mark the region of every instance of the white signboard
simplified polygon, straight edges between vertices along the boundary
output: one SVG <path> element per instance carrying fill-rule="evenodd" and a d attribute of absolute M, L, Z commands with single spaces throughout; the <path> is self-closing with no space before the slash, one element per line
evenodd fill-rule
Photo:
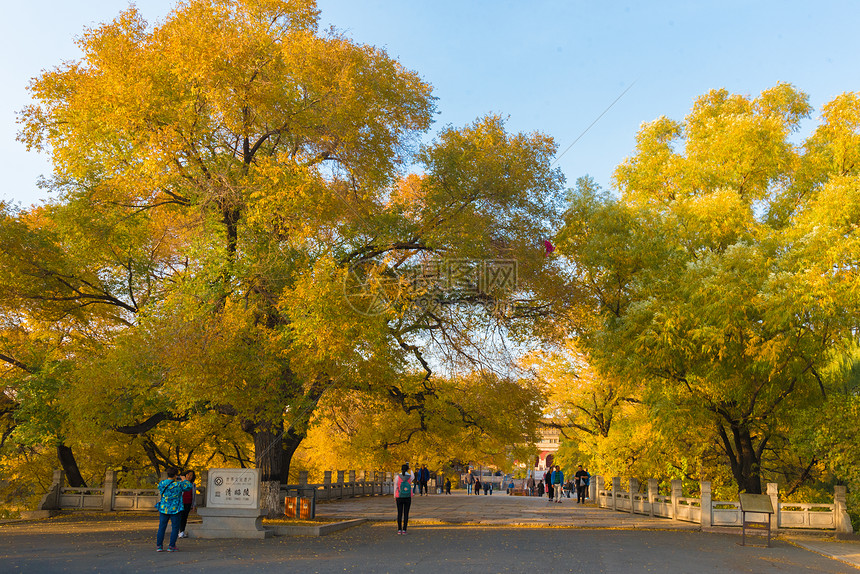
<path fill-rule="evenodd" d="M 227 469 L 208 469 L 207 500 L 206 506 L 212 508 L 237 508 L 250 509 L 259 508 L 260 478 L 258 469 L 244 469 L 231 468 Z"/>

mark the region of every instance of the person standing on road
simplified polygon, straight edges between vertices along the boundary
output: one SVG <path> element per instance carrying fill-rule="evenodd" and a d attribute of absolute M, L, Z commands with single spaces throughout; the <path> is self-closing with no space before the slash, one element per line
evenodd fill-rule
<path fill-rule="evenodd" d="M 548 497 L 548 502 L 553 502 L 554 490 L 553 485 L 551 479 L 552 472 L 553 470 L 551 466 L 544 474 L 544 481 Z"/>
<path fill-rule="evenodd" d="M 530 474 L 527 481 L 528 496 L 534 496 L 535 494 L 535 490 L 536 486 L 535 483 L 534 476 Z"/>
<path fill-rule="evenodd" d="M 452 494 L 451 493 L 451 483 L 450 478 L 446 478 L 445 485 L 445 493 L 448 495 Z"/>
<path fill-rule="evenodd" d="M 401 468 L 401 473 L 395 477 L 394 492 L 397 510 L 397 519 L 398 535 L 403 535 L 407 534 L 408 521 L 412 495 L 412 484 L 415 478 L 414 474 L 410 470 L 409 463 L 404 463 Z"/>
<path fill-rule="evenodd" d="M 428 490 L 428 486 L 430 475 L 429 469 L 423 464 L 420 470 L 420 482 L 419 491 L 422 495 L 429 494 Z"/>
<path fill-rule="evenodd" d="M 467 495 L 473 494 L 472 493 L 475 481 L 475 477 L 472 473 L 471 469 L 470 469 L 467 476 L 466 480 L 467 488 Z"/>
<path fill-rule="evenodd" d="M 156 552 L 162 552 L 164 538 L 168 521 L 171 523 L 171 532 L 168 549 L 169 553 L 176 551 L 176 541 L 178 537 L 181 515 L 183 508 L 183 492 L 193 489 L 193 484 L 181 478 L 177 468 L 171 468 L 167 470 L 168 478 L 158 483 L 157 487 L 160 494 L 160 499 L 156 506 L 159 513 L 159 524 L 156 539 Z"/>
<path fill-rule="evenodd" d="M 196 473 L 192 470 L 187 470 L 184 475 L 185 480 L 189 482 L 192 486 L 191 490 L 186 490 L 182 492 L 183 509 L 181 514 L 179 532 L 178 538 L 187 538 L 186 530 L 188 517 L 192 509 L 196 508 L 196 500 L 194 484 L 196 477 Z"/>
<path fill-rule="evenodd" d="M 590 480 L 591 476 L 587 468 L 584 468 L 585 471 L 587 475 L 585 478 L 585 499 L 588 500 L 590 499 Z"/>
<path fill-rule="evenodd" d="M 476 495 L 480 495 L 481 488 L 482 486 L 481 482 L 479 478 L 475 477 L 474 490 L 474 494 Z"/>
<path fill-rule="evenodd" d="M 556 502 L 561 504 L 564 493 L 563 494 L 564 482 L 564 475 L 559 466 L 560 465 L 556 465 L 551 475 L 552 483 L 555 494 Z"/>
<path fill-rule="evenodd" d="M 589 473 L 585 470 L 582 465 L 578 465 L 578 469 L 574 476 L 577 492 L 577 503 L 584 503 L 585 501 L 587 488 L 590 477 Z"/>

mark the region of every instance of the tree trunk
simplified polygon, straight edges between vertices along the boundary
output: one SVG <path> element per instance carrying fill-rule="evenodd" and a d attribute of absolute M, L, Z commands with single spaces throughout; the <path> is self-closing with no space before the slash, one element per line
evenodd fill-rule
<path fill-rule="evenodd" d="M 282 448 L 283 462 L 283 473 L 281 479 L 285 484 L 289 482 L 289 471 L 291 464 L 291 460 L 299 446 L 306 436 L 307 432 L 296 432 L 292 427 L 284 434 Z"/>
<path fill-rule="evenodd" d="M 281 515 L 280 486 L 282 478 L 285 473 L 283 465 L 284 460 L 283 453 L 283 424 L 273 424 L 269 423 L 255 427 L 253 434 L 255 449 L 256 467 L 260 470 L 261 482 L 261 508 L 267 512 L 267 516 L 273 518 Z"/>
<path fill-rule="evenodd" d="M 740 428 L 737 432 L 740 445 L 740 454 L 741 462 L 740 467 L 742 471 L 740 477 L 736 477 L 739 487 L 747 493 L 756 494 L 762 494 L 762 488 L 760 472 L 760 460 L 756 453 L 752 443 L 753 439 L 748 428 L 744 426 Z"/>
<path fill-rule="evenodd" d="M 262 481 L 260 486 L 261 490 L 261 509 L 266 511 L 267 518 L 283 518 L 283 512 L 281 509 L 280 491 L 281 482 L 276 480 L 274 481 Z"/>
<path fill-rule="evenodd" d="M 732 437 L 728 436 L 725 428 L 722 424 L 718 424 L 718 431 L 730 463 L 731 469 L 739 491 L 755 494 L 762 494 L 762 488 L 760 470 L 760 457 L 753 445 L 753 438 L 747 426 L 736 421 L 732 421 L 730 425 Z"/>
<path fill-rule="evenodd" d="M 61 443 L 57 445 L 57 453 L 59 461 L 65 473 L 69 486 L 74 487 L 86 487 L 87 485 L 82 476 L 71 448 Z"/>
<path fill-rule="evenodd" d="M 254 437 L 256 466 L 260 471 L 262 483 L 278 483 L 276 489 L 274 484 L 269 484 L 262 488 L 265 497 L 261 499 L 261 504 L 270 517 L 281 515 L 280 484 L 287 484 L 289 480 L 289 469 L 293 455 L 306 435 L 308 424 L 315 407 L 329 384 L 330 378 L 321 374 L 303 398 L 305 407 L 301 414 L 292 421 L 289 427 L 285 431 L 283 419 L 277 423 L 271 422 L 255 423 L 247 419 L 242 422 L 242 428 Z M 285 382 L 292 380 L 292 372 L 286 369 L 284 377 Z"/>

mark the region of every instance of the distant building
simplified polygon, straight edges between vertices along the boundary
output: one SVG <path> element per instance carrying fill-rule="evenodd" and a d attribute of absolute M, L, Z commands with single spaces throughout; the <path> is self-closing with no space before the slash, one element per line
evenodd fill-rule
<path fill-rule="evenodd" d="M 553 459 L 558 450 L 560 445 L 561 435 L 560 429 L 546 425 L 541 425 L 540 430 L 541 438 L 536 444 L 539 453 L 534 462 L 533 473 L 537 475 L 546 471 L 549 467 L 553 465 Z"/>

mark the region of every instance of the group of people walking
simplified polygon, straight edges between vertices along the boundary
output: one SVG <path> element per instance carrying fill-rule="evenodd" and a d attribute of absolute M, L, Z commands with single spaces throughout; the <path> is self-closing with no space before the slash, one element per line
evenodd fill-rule
<path fill-rule="evenodd" d="M 473 474 L 470 469 L 464 480 L 466 484 L 467 490 L 467 494 L 471 494 L 480 495 L 482 490 L 483 490 L 484 495 L 492 495 L 494 489 L 494 485 L 492 481 L 486 480 L 482 481 L 481 478 Z"/>
<path fill-rule="evenodd" d="M 557 465 L 548 469 L 536 485 L 534 476 L 529 476 L 526 483 L 527 495 L 532 496 L 548 496 L 548 501 L 560 503 L 563 497 L 569 498 L 575 492 L 578 503 L 584 503 L 587 498 L 588 490 L 590 483 L 590 475 L 583 465 L 578 465 L 578 469 L 574 475 L 565 482 L 565 476 L 559 465 Z"/>
<path fill-rule="evenodd" d="M 526 483 L 529 496 L 542 496 L 546 493 L 550 502 L 561 503 L 563 497 L 569 498 L 575 490 L 577 503 L 585 503 L 590 483 L 590 475 L 583 465 L 578 465 L 577 471 L 565 483 L 565 476 L 559 464 L 547 469 L 542 479 L 536 485 L 534 476 L 529 476 Z M 397 510 L 397 533 L 402 535 L 407 533 L 409 514 L 412 495 L 417 492 L 426 494 L 429 472 L 423 464 L 417 475 L 410 470 L 409 463 L 404 463 L 401 468 L 401 473 L 395 476 L 394 493 Z M 483 490 L 485 495 L 492 494 L 492 484 L 489 480 L 484 482 L 470 471 L 463 479 L 467 489 L 467 495 L 478 494 Z M 445 492 L 450 495 L 451 481 L 447 479 L 445 485 Z"/>

